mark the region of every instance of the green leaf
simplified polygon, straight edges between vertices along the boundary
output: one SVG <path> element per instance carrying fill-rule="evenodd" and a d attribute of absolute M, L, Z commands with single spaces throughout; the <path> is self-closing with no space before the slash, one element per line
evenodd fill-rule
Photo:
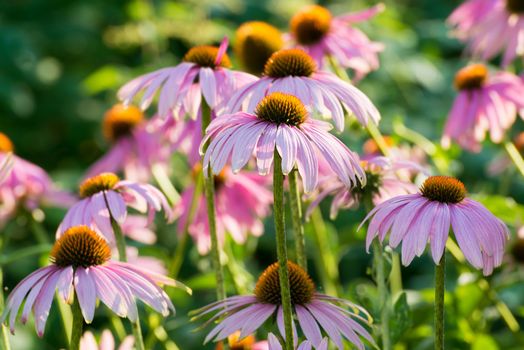
<path fill-rule="evenodd" d="M 490 336 L 485 334 L 475 335 L 475 339 L 472 345 L 471 349 L 474 350 L 499 350 L 499 348 L 497 344 L 494 339 Z"/>
<path fill-rule="evenodd" d="M 396 343 L 401 337 L 405 331 L 411 327 L 412 323 L 412 315 L 407 300 L 406 292 L 402 292 L 397 299 L 393 307 L 393 313 L 390 320 L 390 328 L 392 343 Z"/>

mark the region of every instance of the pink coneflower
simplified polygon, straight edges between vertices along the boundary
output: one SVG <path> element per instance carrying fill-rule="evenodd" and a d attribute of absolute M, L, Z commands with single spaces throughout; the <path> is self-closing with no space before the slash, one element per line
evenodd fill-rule
<path fill-rule="evenodd" d="M 21 320 L 24 325 L 33 309 L 37 333 L 42 337 L 55 292 L 66 302 L 70 304 L 77 298 L 84 320 L 89 324 L 93 319 L 98 298 L 118 316 L 129 318 L 132 322 L 136 321 L 138 313 L 135 299 L 140 299 L 158 312 L 165 316 L 175 309 L 168 296 L 157 284 L 176 286 L 183 286 L 178 282 L 167 277 L 153 273 L 127 263 L 111 261 L 111 250 L 106 241 L 97 233 L 85 226 L 75 226 L 66 231 L 55 243 L 50 254 L 51 265 L 37 270 L 28 276 L 14 288 L 7 300 L 6 307 L 1 319 L 3 323 L 9 314 L 10 329 L 14 333 L 14 324 L 19 310 L 25 299 Z"/>
<path fill-rule="evenodd" d="M 282 158 L 282 172 L 287 175 L 296 165 L 303 182 L 305 192 L 310 192 L 317 186 L 318 178 L 318 156 L 322 156 L 344 184 L 350 188 L 358 184 L 365 184 L 365 174 L 359 163 L 358 155 L 352 152 L 339 140 L 328 132 L 331 128 L 330 124 L 309 118 L 305 107 L 297 97 L 277 92 L 269 95 L 262 100 L 257 106 L 254 114 L 240 112 L 230 115 L 224 115 L 212 121 L 207 130 L 202 145 L 212 139 L 204 157 L 204 175 L 210 165 L 214 175 L 218 175 L 230 157 L 232 172 L 237 172 L 246 164 L 254 153 L 260 175 L 267 175 L 271 169 L 275 148 Z"/>
<path fill-rule="evenodd" d="M 483 60 L 488 60 L 503 52 L 502 65 L 506 66 L 512 62 L 516 57 L 524 55 L 524 43 L 521 38 L 524 34 L 524 4 L 519 0 L 469 0 L 457 8 L 451 15 L 448 20 L 450 24 L 456 27 L 455 33 L 457 37 L 468 44 L 468 50 L 475 56 Z"/>
<path fill-rule="evenodd" d="M 340 209 L 357 208 L 362 201 L 368 201 L 375 206 L 387 200 L 396 196 L 405 194 L 416 193 L 418 189 L 416 185 L 401 175 L 400 171 L 407 170 L 411 172 L 419 172 L 424 171 L 421 167 L 416 164 L 405 161 L 394 161 L 385 157 L 374 157 L 362 162 L 366 174 L 367 184 L 363 187 L 357 186 L 351 189 L 346 186 L 334 175 L 322 177 L 319 186 L 321 190 L 317 197 L 310 205 L 308 209 L 308 216 L 319 203 L 329 195 L 335 195 L 331 205 L 330 217 L 335 218 Z"/>
<path fill-rule="evenodd" d="M 228 349 L 235 350 L 269 350 L 268 341 L 261 341 L 257 342 L 255 337 L 253 335 L 249 335 L 240 340 L 240 332 L 235 332 L 227 338 Z M 218 342 L 215 350 L 224 350 L 223 342 Z"/>
<path fill-rule="evenodd" d="M 160 117 L 165 118 L 172 112 L 176 118 L 180 118 L 187 114 L 193 119 L 197 119 L 203 97 L 208 106 L 213 110 L 229 97 L 236 90 L 241 86 L 258 78 L 249 74 L 228 69 L 231 65 L 229 58 L 226 53 L 228 42 L 225 38 L 219 47 L 207 46 L 196 46 L 189 50 L 183 58 L 183 62 L 176 66 L 162 69 L 141 76 L 129 82 L 118 91 L 118 98 L 128 105 L 139 92 L 144 91 L 139 107 L 144 110 L 149 107 L 156 93 L 160 88 L 160 93 L 158 101 L 158 113 Z"/>
<path fill-rule="evenodd" d="M 267 190 L 268 179 L 253 172 L 245 172 L 234 174 L 229 168 L 224 168 L 215 178 L 215 199 L 217 234 L 220 245 L 224 242 L 226 233 L 230 234 L 234 241 L 242 245 L 250 234 L 257 236 L 262 235 L 264 226 L 262 220 L 270 213 L 270 206 L 273 200 L 271 191 Z M 205 195 L 201 194 L 198 200 L 195 214 L 188 227 L 188 232 L 195 242 L 200 254 L 207 254 L 211 248 L 211 244 L 205 200 Z M 180 215 L 178 223 L 178 232 L 183 233 L 186 226 L 193 199 L 194 185 L 190 185 L 182 194 L 180 202 L 174 208 L 175 215 Z M 201 167 L 199 163 L 192 172 L 196 175 L 201 172 Z"/>
<path fill-rule="evenodd" d="M 253 113 L 258 103 L 267 95 L 273 92 L 280 92 L 294 95 L 300 99 L 312 113 L 319 113 L 322 117 L 332 119 L 337 129 L 342 132 L 344 125 L 344 110 L 355 115 L 358 120 L 364 126 L 370 121 L 376 124 L 380 118 L 380 114 L 367 96 L 354 86 L 340 79 L 331 73 L 317 70 L 316 63 L 307 53 L 299 49 L 285 49 L 274 53 L 266 63 L 263 78 L 247 84 L 238 90 L 229 100 L 226 112 L 235 112 L 243 110 L 249 113 Z"/>
<path fill-rule="evenodd" d="M 121 227 L 126 219 L 128 206 L 142 213 L 148 213 L 149 223 L 153 220 L 155 212 L 163 209 L 168 220 L 172 220 L 172 212 L 164 195 L 156 188 L 148 184 L 143 184 L 119 179 L 114 173 L 103 173 L 86 180 L 81 184 L 79 193 L 82 199 L 71 207 L 65 216 L 57 231 L 58 238 L 62 232 L 70 227 L 80 225 L 86 225 L 105 235 L 110 242 L 114 244 L 115 240 L 111 222 L 112 217 Z"/>
<path fill-rule="evenodd" d="M 483 269 L 484 276 L 492 273 L 493 269 L 501 264 L 505 246 L 509 233 L 507 226 L 479 203 L 466 197 L 466 190 L 462 182 L 452 177 L 440 176 L 432 176 L 425 181 L 420 189 L 420 193 L 397 196 L 378 205 L 368 214 L 364 221 L 370 220 L 366 241 L 367 250 L 373 239 L 378 236 L 379 241 L 384 241 L 386 234 L 390 231 L 389 245 L 395 249 L 402 241 L 402 264 L 409 265 L 415 256 L 421 256 L 425 249 L 426 245 L 429 241 L 434 262 L 438 265 L 444 252 L 450 226 L 453 230 L 458 244 L 467 260 L 477 269 Z"/>
<path fill-rule="evenodd" d="M 353 24 L 368 20 L 384 10 L 385 6 L 381 3 L 368 9 L 358 12 L 345 14 L 334 18 L 328 9 L 318 5 L 312 5 L 303 9 L 293 16 L 290 22 L 290 32 L 288 36 L 290 42 L 308 53 L 316 62 L 320 68 L 324 68 L 327 58 L 334 58 L 342 68 L 349 68 L 355 70 L 355 80 L 359 80 L 371 71 L 378 69 L 379 65 L 378 55 L 384 48 L 383 43 L 373 42 L 359 29 L 352 27 Z"/>
<path fill-rule="evenodd" d="M 282 346 L 280 342 L 276 336 L 272 333 L 268 333 L 268 346 L 269 344 L 268 350 L 283 350 Z M 313 349 L 313 345 L 312 344 L 309 340 L 305 340 L 295 349 L 300 350 L 309 350 Z M 319 345 L 314 349 L 319 350 L 327 350 L 328 348 L 328 340 L 327 338 L 323 338 L 323 339 Z"/>
<path fill-rule="evenodd" d="M 128 336 L 124 338 L 122 342 L 118 348 L 116 348 L 114 338 L 110 330 L 105 329 L 102 333 L 100 337 L 100 342 L 98 343 L 95 337 L 92 332 L 86 331 L 82 336 L 80 343 L 80 350 L 116 350 L 114 349 L 123 350 L 133 350 L 135 341 L 133 336 Z"/>
<path fill-rule="evenodd" d="M 361 336 L 374 345 L 373 340 L 367 330 L 354 319 L 357 319 L 367 324 L 370 318 L 368 313 L 361 307 L 346 300 L 336 298 L 321 294 L 315 292 L 315 286 L 309 275 L 300 267 L 292 262 L 288 262 L 288 267 L 292 305 L 299 325 L 305 337 L 317 349 L 323 341 L 322 330 L 326 333 L 327 337 L 333 341 L 339 350 L 344 348 L 342 338 L 346 338 L 359 349 L 364 349 L 364 344 L 360 338 Z M 260 276 L 254 291 L 254 295 L 248 296 L 234 296 L 207 306 L 197 311 L 197 318 L 217 312 L 207 323 L 211 323 L 217 319 L 221 319 L 219 323 L 205 338 L 205 343 L 212 340 L 219 341 L 226 338 L 235 332 L 240 331 L 240 339 L 259 329 L 268 318 L 275 316 L 280 334 L 285 337 L 279 278 L 279 263 L 273 263 Z"/>
<path fill-rule="evenodd" d="M 103 132 L 106 139 L 112 143 L 112 147 L 107 153 L 88 169 L 86 177 L 91 177 L 104 172 L 118 173 L 123 171 L 127 179 L 134 181 L 146 182 L 150 180 L 153 167 L 160 166 L 166 168 L 170 154 L 169 149 L 163 142 L 156 119 L 149 122 L 144 120 L 142 112 L 135 106 L 124 106 L 119 104 L 112 107 L 105 115 L 103 123 Z"/>
<path fill-rule="evenodd" d="M 162 131 L 170 146 L 171 152 L 180 152 L 186 155 L 189 163 L 194 164 L 202 160 L 198 149 L 202 139 L 202 122 L 200 118 L 196 120 L 176 120 L 173 118 L 169 118 L 163 126 Z M 210 116 L 214 119 L 214 115 Z"/>
<path fill-rule="evenodd" d="M 455 140 L 459 145 L 465 149 L 476 152 L 480 151 L 482 142 L 489 131 L 491 141 L 498 143 L 502 141 L 505 133 L 515 121 L 518 110 L 524 108 L 524 102 L 521 98 L 524 94 L 524 85 L 519 77 L 507 72 L 499 72 L 489 76 L 486 66 L 479 64 L 474 64 L 461 69 L 455 77 L 455 85 L 459 92 L 448 117 L 445 127 L 442 141 L 443 147 L 449 147 L 451 140 Z"/>
<path fill-rule="evenodd" d="M 75 199 L 71 194 L 57 189 L 51 179 L 43 169 L 19 157 L 12 153 L 14 148 L 12 143 L 6 135 L 0 132 L 0 164 L 6 162 L 3 168 L 3 181 L 0 182 L 0 228 L 17 213 L 17 209 L 22 208 L 29 211 L 33 211 L 42 205 L 51 205 L 61 207 L 66 207 L 73 203 Z"/>

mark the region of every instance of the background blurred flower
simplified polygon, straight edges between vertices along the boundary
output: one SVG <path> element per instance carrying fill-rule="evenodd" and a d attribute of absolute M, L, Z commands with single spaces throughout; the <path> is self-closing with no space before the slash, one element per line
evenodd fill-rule
<path fill-rule="evenodd" d="M 115 341 L 111 331 L 106 329 L 102 331 L 99 344 L 97 342 L 95 337 L 91 331 L 85 331 L 80 341 L 80 350 L 116 350 L 114 349 L 123 350 L 134 350 L 134 340 L 133 336 L 128 336 L 122 341 L 121 345 L 117 349 L 115 346 Z"/>

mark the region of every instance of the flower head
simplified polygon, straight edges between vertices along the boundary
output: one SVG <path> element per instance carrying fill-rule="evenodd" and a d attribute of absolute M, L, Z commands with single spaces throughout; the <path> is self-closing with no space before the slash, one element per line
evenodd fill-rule
<path fill-rule="evenodd" d="M 229 167 L 225 167 L 215 178 L 215 202 L 217 233 L 219 244 L 223 243 L 228 232 L 236 243 L 243 244 L 246 240 L 249 234 L 256 236 L 262 235 L 264 227 L 262 220 L 269 215 L 272 202 L 272 193 L 267 189 L 268 179 L 253 172 L 242 172 L 238 174 L 233 174 Z M 175 205 L 174 214 L 179 217 L 178 226 L 178 232 L 183 233 L 186 228 L 195 242 L 200 254 L 207 254 L 211 248 L 211 244 L 205 200 L 205 196 L 201 194 L 197 201 L 197 206 L 192 220 L 188 223 L 195 188 L 192 184 L 182 193 L 180 202 Z M 200 173 L 202 167 L 198 163 L 193 170 L 195 175 Z"/>
<path fill-rule="evenodd" d="M 212 121 L 206 131 L 206 135 L 201 145 L 212 139 L 204 157 L 204 175 L 210 165 L 214 175 L 219 174 L 230 157 L 232 172 L 237 172 L 246 165 L 254 153 L 256 158 L 258 171 L 262 175 L 268 174 L 273 162 L 275 149 L 282 159 L 282 173 L 287 174 L 296 166 L 303 180 L 305 192 L 310 192 L 317 186 L 318 178 L 318 157 L 322 156 L 344 184 L 350 188 L 358 184 L 365 184 L 365 175 L 359 163 L 358 155 L 352 152 L 339 140 L 328 132 L 332 127 L 327 123 L 309 118 L 306 110 L 297 97 L 281 93 L 272 93 L 263 99 L 256 107 L 254 114 L 240 112 L 229 115 L 224 115 Z"/>
<path fill-rule="evenodd" d="M 7 300 L 6 307 L 1 318 L 3 323 L 9 315 L 9 326 L 14 333 L 14 324 L 19 310 L 25 299 L 21 320 L 25 324 L 32 309 L 38 335 L 42 337 L 56 289 L 60 298 L 71 304 L 77 297 L 85 322 L 90 323 L 93 319 L 98 298 L 119 317 L 127 317 L 134 322 L 138 315 L 136 299 L 141 300 L 166 317 L 170 310 L 174 311 L 174 307 L 166 293 L 157 284 L 163 284 L 185 288 L 189 292 L 188 288 L 176 281 L 127 263 L 111 261 L 111 250 L 106 241 L 86 226 L 76 226 L 68 229 L 55 243 L 50 255 L 51 264 L 34 272 L 28 276 L 14 288 Z"/>
<path fill-rule="evenodd" d="M 182 63 L 174 67 L 165 68 L 136 78 L 125 85 L 119 90 L 118 96 L 127 106 L 139 92 L 145 91 L 139 105 L 142 110 L 147 109 L 151 103 L 157 91 L 161 90 L 158 101 L 158 114 L 162 119 L 172 115 L 176 118 L 180 118 L 187 114 L 193 119 L 197 118 L 201 107 L 202 97 L 211 109 L 216 109 L 222 102 L 227 101 L 231 93 L 248 82 L 253 82 L 257 78 L 247 73 L 233 71 L 229 69 L 230 61 L 226 53 L 228 42 L 225 38 L 219 47 L 205 46 L 194 47 L 187 52 Z"/>
<path fill-rule="evenodd" d="M 57 189 L 52 180 L 44 170 L 36 165 L 25 160 L 17 156 L 13 153 L 14 147 L 10 139 L 4 134 L 0 132 L 0 228 L 16 214 L 18 209 L 22 208 L 29 211 L 33 211 L 43 205 L 51 205 L 61 207 L 66 207 L 75 201 L 74 196 L 66 192 Z"/>
<path fill-rule="evenodd" d="M 263 341 L 257 342 L 255 336 L 251 335 L 247 336 L 240 340 L 240 332 L 235 332 L 227 338 L 228 349 L 235 350 L 269 350 L 268 346 L 269 346 L 267 341 Z M 215 350 L 224 350 L 223 342 L 218 342 Z"/>
<path fill-rule="evenodd" d="M 455 27 L 454 33 L 460 40 L 465 41 L 468 45 L 468 50 L 476 57 L 482 60 L 486 61 L 491 59 L 502 53 L 502 64 L 504 67 L 513 62 L 515 58 L 523 55 L 524 53 L 520 39 L 524 32 L 524 7 L 521 0 L 468 0 L 461 5 L 448 17 L 448 22 Z"/>
<path fill-rule="evenodd" d="M 502 141 L 504 134 L 512 125 L 516 118 L 518 110 L 524 108 L 524 103 L 520 97 L 524 92 L 524 84 L 519 77 L 507 72 L 499 72 L 490 76 L 486 67 L 481 64 L 474 64 L 461 69 L 455 76 L 455 85 L 458 90 L 458 95 L 448 116 L 442 139 L 443 146 L 448 147 L 453 139 L 462 147 L 471 151 L 479 151 L 486 134 L 488 131 L 492 141 L 497 143 Z"/>
<path fill-rule="evenodd" d="M 344 337 L 360 350 L 365 348 L 360 336 L 374 344 L 373 340 L 367 330 L 354 319 L 367 323 L 371 320 L 367 312 L 362 308 L 348 301 L 316 293 L 314 284 L 308 274 L 301 267 L 289 261 L 287 265 L 289 276 L 293 310 L 303 333 L 308 342 L 318 349 L 325 341 L 322 335 L 322 329 L 326 333 L 327 337 L 333 341 L 338 349 L 343 349 L 342 337 Z M 279 267 L 278 263 L 273 263 L 260 276 L 252 296 L 235 296 L 209 305 L 197 311 L 196 319 L 212 313 L 216 314 L 206 323 L 208 324 L 217 319 L 222 318 L 219 324 L 207 335 L 205 342 L 212 340 L 219 341 L 238 331 L 240 340 L 255 331 L 268 319 L 275 315 L 280 333 L 285 338 L 284 329 L 283 312 L 280 298 Z M 298 335 L 293 323 L 294 335 Z M 295 345 L 298 339 L 294 339 Z M 363 314 L 367 319 L 362 318 Z"/>
<path fill-rule="evenodd" d="M 344 109 L 355 115 L 361 124 L 366 125 L 370 121 L 377 124 L 381 116 L 374 105 L 362 92 L 352 85 L 338 78 L 331 73 L 318 70 L 315 61 L 305 51 L 298 49 L 287 49 L 275 52 L 269 59 L 264 68 L 264 76 L 260 79 L 247 84 L 241 88 L 231 97 L 226 112 L 233 112 L 244 110 L 248 113 L 253 113 L 257 105 L 265 96 L 275 92 L 280 92 L 298 97 L 309 111 L 318 113 L 325 118 L 331 119 L 339 131 L 344 130 Z"/>
<path fill-rule="evenodd" d="M 247 71 L 253 74 L 259 75 L 263 72 L 265 63 L 273 53 L 281 49 L 284 44 L 282 35 L 278 29 L 268 23 L 259 21 L 251 21 L 243 24 L 237 29 L 234 48 L 235 53 Z"/>
<path fill-rule="evenodd" d="M 135 106 L 125 106 L 118 104 L 107 111 L 103 123 L 103 132 L 106 139 L 112 143 L 111 149 L 88 169 L 85 177 L 91 177 L 103 172 L 124 172 L 126 178 L 135 181 L 149 181 L 154 167 L 162 167 L 167 170 L 170 153 L 170 149 L 162 132 L 162 125 L 158 119 L 147 121 L 143 120 L 143 112 Z"/>
<path fill-rule="evenodd" d="M 327 350 L 328 348 L 328 338 L 325 337 L 317 347 L 313 347 L 311 341 L 307 340 L 303 341 L 298 347 L 295 348 L 298 350 L 309 350 L 313 349 L 320 350 Z M 282 344 L 281 344 L 279 339 L 272 333 L 268 333 L 268 350 L 283 350 Z"/>
<path fill-rule="evenodd" d="M 420 193 L 397 196 L 378 205 L 369 213 L 364 221 L 370 220 L 367 233 L 366 244 L 368 250 L 373 239 L 377 237 L 382 242 L 385 238 L 387 233 L 391 232 L 388 245 L 395 249 L 402 241 L 402 263 L 407 266 L 415 256 L 421 256 L 425 249 L 426 245 L 429 241 L 434 262 L 438 265 L 444 252 L 449 231 L 451 226 L 458 244 L 467 260 L 477 269 L 482 269 L 485 275 L 491 274 L 494 268 L 501 264 L 504 251 L 509 232 L 505 224 L 488 211 L 484 206 L 466 196 L 465 186 L 457 179 L 445 176 L 432 176 L 427 179 L 420 189 Z"/>
<path fill-rule="evenodd" d="M 66 214 L 57 231 L 57 237 L 60 237 L 63 232 L 70 227 L 78 225 L 86 225 L 101 233 L 109 242 L 115 243 L 111 220 L 115 220 L 121 227 L 124 223 L 127 215 L 128 206 L 142 213 L 148 213 L 149 223 L 153 220 L 155 212 L 163 209 L 168 220 L 172 219 L 172 213 L 165 197 L 160 191 L 151 185 L 124 180 L 120 180 L 118 176 L 112 173 L 103 173 L 87 179 L 80 185 L 79 192 L 82 199 L 72 206 Z"/>
<path fill-rule="evenodd" d="M 307 6 L 295 14 L 290 21 L 290 32 L 287 37 L 288 42 L 307 52 L 315 60 L 319 67 L 324 68 L 327 58 L 334 58 L 342 68 L 350 68 L 354 70 L 356 80 L 360 79 L 370 72 L 378 68 L 379 62 L 377 54 L 384 49 L 381 43 L 373 42 L 360 30 L 351 26 L 356 23 L 368 20 L 384 9 L 384 5 L 380 4 L 360 12 L 345 14 L 334 18 L 328 9 L 318 5 Z"/>
<path fill-rule="evenodd" d="M 331 217 L 334 218 L 340 209 L 355 208 L 363 201 L 369 201 L 375 206 L 395 196 L 417 192 L 417 186 L 410 181 L 409 175 L 426 171 L 416 164 L 406 161 L 397 161 L 384 157 L 373 157 L 363 162 L 363 167 L 366 173 L 366 185 L 362 187 L 358 186 L 351 189 L 347 187 L 333 175 L 327 175 L 321 179 L 319 187 L 322 189 L 318 196 L 309 206 L 307 216 L 311 213 L 313 209 L 317 207 L 321 201 L 329 195 L 334 195 L 331 207 Z"/>
<path fill-rule="evenodd" d="M 100 337 L 100 342 L 98 343 L 95 337 L 92 332 L 88 331 L 84 332 L 80 340 L 80 350 L 115 350 L 115 340 L 110 330 L 104 329 Z M 128 336 L 123 339 L 121 344 L 118 348 L 118 350 L 134 350 L 134 336 Z"/>

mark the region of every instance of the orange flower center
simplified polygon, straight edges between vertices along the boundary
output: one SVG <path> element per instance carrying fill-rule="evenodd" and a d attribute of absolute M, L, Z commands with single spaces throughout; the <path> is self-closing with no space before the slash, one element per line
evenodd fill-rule
<path fill-rule="evenodd" d="M 524 1 L 522 0 L 506 0 L 506 8 L 508 12 L 516 14 L 523 14 L 524 12 Z"/>
<path fill-rule="evenodd" d="M 119 177 L 113 173 L 103 173 L 87 179 L 80 185 L 79 192 L 80 196 L 83 198 L 89 197 L 99 192 L 113 189 L 116 184 L 120 181 Z"/>
<path fill-rule="evenodd" d="M 236 54 L 248 72 L 259 75 L 264 71 L 265 64 L 272 54 L 282 48 L 284 44 L 281 32 L 276 28 L 264 22 L 256 21 L 251 21 L 243 24 L 237 29 L 234 49 Z"/>
<path fill-rule="evenodd" d="M 292 17 L 290 24 L 290 30 L 298 43 L 304 45 L 311 45 L 316 43 L 322 39 L 328 32 L 330 28 L 332 17 L 330 12 L 325 8 L 317 5 L 313 5 L 305 8 Z"/>
<path fill-rule="evenodd" d="M 184 56 L 183 61 L 194 63 L 201 67 L 217 68 L 216 67 L 215 63 L 219 48 L 212 46 L 203 45 L 201 46 L 196 46 L 190 49 Z M 226 52 L 221 59 L 220 66 L 226 68 L 231 67 L 231 62 Z"/>
<path fill-rule="evenodd" d="M 134 106 L 129 106 L 127 107 L 121 104 L 117 104 L 107 111 L 104 117 L 103 124 L 103 135 L 110 141 L 115 141 L 122 137 L 130 135 L 135 126 L 142 122 L 143 118 L 143 114 L 141 110 Z"/>
<path fill-rule="evenodd" d="M 56 265 L 60 267 L 82 267 L 86 268 L 92 266 L 101 265 L 111 259 L 111 249 L 105 240 L 94 231 L 86 226 L 75 226 L 68 229 L 55 243 L 51 251 L 50 256 L 51 261 Z"/>
<path fill-rule="evenodd" d="M 13 144 L 9 138 L 5 134 L 0 132 L 0 152 L 12 152 L 14 148 Z"/>
<path fill-rule="evenodd" d="M 377 154 L 382 152 L 377 144 L 374 140 L 370 138 L 370 139 L 366 140 L 363 145 L 363 153 L 367 155 Z M 390 147 L 394 146 L 395 142 L 391 136 L 384 136 L 384 140 L 387 146 Z"/>
<path fill-rule="evenodd" d="M 240 334 L 239 330 L 228 337 L 228 341 L 229 349 L 232 350 L 251 350 L 256 341 L 255 337 L 252 335 L 247 336 L 242 339 L 239 339 Z M 219 342 L 216 347 L 216 350 L 223 350 L 224 348 L 223 343 Z"/>
<path fill-rule="evenodd" d="M 296 97 L 292 95 L 276 92 L 265 97 L 256 107 L 255 113 L 259 119 L 276 124 L 286 124 L 292 126 L 298 126 L 306 120 L 307 112 L 301 101 Z"/>
<path fill-rule="evenodd" d="M 432 201 L 437 201 L 443 203 L 459 203 L 466 197 L 466 188 L 462 182 L 455 178 L 447 176 L 431 176 L 424 182 L 420 189 L 422 196 L 423 196 Z"/>
<path fill-rule="evenodd" d="M 454 83 L 456 88 L 459 90 L 465 90 L 478 89 L 482 87 L 486 80 L 488 75 L 488 71 L 486 66 L 482 64 L 474 64 L 465 67 L 459 70 L 456 75 Z"/>
<path fill-rule="evenodd" d="M 288 261 L 287 266 L 289 277 L 291 297 L 291 301 L 293 305 L 303 305 L 309 303 L 315 294 L 315 286 L 310 276 L 299 266 L 292 262 Z M 258 300 L 263 303 L 267 303 L 277 305 L 281 305 L 281 294 L 279 276 L 279 263 L 278 262 L 269 266 L 260 276 L 255 287 L 254 293 Z"/>
<path fill-rule="evenodd" d="M 264 75 L 274 78 L 281 78 L 291 76 L 296 76 L 309 77 L 316 71 L 317 67 L 313 59 L 305 52 L 299 49 L 285 49 L 273 53 L 266 63 L 264 69 Z"/>
<path fill-rule="evenodd" d="M 524 157 L 524 132 L 521 132 L 515 137 L 513 141 L 515 145 L 515 146 L 523 157 Z"/>

